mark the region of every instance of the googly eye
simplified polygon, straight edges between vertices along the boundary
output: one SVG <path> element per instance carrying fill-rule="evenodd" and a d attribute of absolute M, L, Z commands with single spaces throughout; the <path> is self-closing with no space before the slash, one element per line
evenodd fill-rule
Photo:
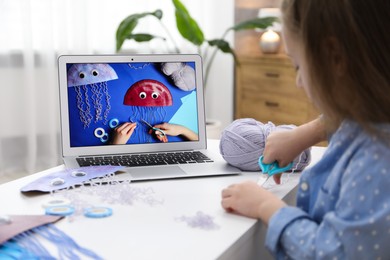
<path fill-rule="evenodd" d="M 74 177 L 83 177 L 87 175 L 87 173 L 82 171 L 75 171 L 70 174 Z"/>
<path fill-rule="evenodd" d="M 139 96 L 141 99 L 145 99 L 147 95 L 146 94 L 145 92 L 141 92 L 140 91 Z"/>
<path fill-rule="evenodd" d="M 159 93 L 157 92 L 153 92 L 151 96 L 153 99 L 157 99 L 159 95 Z"/>
<path fill-rule="evenodd" d="M 98 76 L 99 74 L 100 73 L 96 70 L 92 70 L 92 72 L 91 72 L 93 76 Z"/>
<path fill-rule="evenodd" d="M 85 73 L 84 72 L 80 72 L 79 75 L 79 76 L 81 79 L 85 78 Z"/>
<path fill-rule="evenodd" d="M 51 180 L 50 184 L 53 186 L 59 186 L 64 184 L 65 182 L 65 180 L 61 178 L 53 178 L 55 179 Z"/>

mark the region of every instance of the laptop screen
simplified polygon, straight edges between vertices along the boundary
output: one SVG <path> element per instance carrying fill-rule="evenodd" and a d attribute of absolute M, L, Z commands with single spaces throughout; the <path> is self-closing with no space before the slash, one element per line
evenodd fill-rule
<path fill-rule="evenodd" d="M 157 59 L 140 56 L 129 57 L 115 56 L 111 59 L 107 56 L 96 56 L 85 56 L 85 60 L 76 55 L 75 61 L 69 55 L 66 62 L 62 62 L 62 68 L 65 72 L 60 71 L 61 105 L 62 129 L 69 129 L 62 132 L 65 145 L 71 150 L 82 148 L 87 148 L 91 151 L 82 154 L 95 154 L 104 153 L 109 149 L 113 149 L 113 153 L 117 152 L 123 152 L 124 147 L 139 147 L 146 144 L 153 147 L 146 151 L 153 151 L 157 145 L 166 147 L 155 150 L 175 149 L 181 147 L 173 144 L 185 143 L 186 144 L 199 142 L 201 138 L 205 111 L 197 106 L 203 106 L 203 93 L 199 89 L 199 68 L 195 60 L 191 59 L 191 55 L 180 55 L 175 59 L 169 55 L 163 56 Z M 94 147 L 106 147 L 98 152 L 93 152 Z"/>

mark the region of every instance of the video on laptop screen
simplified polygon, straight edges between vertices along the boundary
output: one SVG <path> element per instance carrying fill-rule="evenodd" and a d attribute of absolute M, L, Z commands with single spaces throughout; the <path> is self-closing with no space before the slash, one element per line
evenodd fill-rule
<path fill-rule="evenodd" d="M 113 145 L 194 141 L 198 140 L 199 128 L 198 124 L 195 69 L 195 62 L 183 62 L 149 63 L 139 62 L 137 63 L 81 63 L 67 64 L 67 73 L 70 146 L 75 147 Z"/>

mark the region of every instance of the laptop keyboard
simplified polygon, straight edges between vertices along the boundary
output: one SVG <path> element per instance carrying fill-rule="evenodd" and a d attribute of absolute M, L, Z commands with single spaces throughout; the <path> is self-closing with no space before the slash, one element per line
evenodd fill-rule
<path fill-rule="evenodd" d="M 206 163 L 214 162 L 205 155 L 199 151 L 190 151 L 186 152 L 180 152 L 158 153 L 144 154 L 130 154 L 115 156 L 107 156 L 85 157 L 76 158 L 76 159 L 80 166 L 82 166 L 114 165 L 130 167 L 161 165 L 183 164 Z"/>

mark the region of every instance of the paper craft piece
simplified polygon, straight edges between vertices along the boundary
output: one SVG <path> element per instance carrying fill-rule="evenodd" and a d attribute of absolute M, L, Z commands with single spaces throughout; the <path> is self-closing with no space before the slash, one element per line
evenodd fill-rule
<path fill-rule="evenodd" d="M 87 181 L 95 178 L 99 178 L 115 172 L 124 168 L 124 166 L 89 166 L 87 167 L 74 168 L 72 169 L 67 169 L 49 174 L 34 181 L 21 188 L 21 192 L 37 191 L 46 192 L 50 192 L 71 187 L 75 187 L 76 185 L 80 185 Z"/>
<path fill-rule="evenodd" d="M 13 221 L 6 230 L 14 230 L 19 229 L 23 224 L 20 223 L 26 222 L 31 224 L 36 227 L 23 226 L 28 229 L 11 237 L 0 244 L 0 258 L 3 259 L 80 259 L 81 255 L 87 256 L 90 259 L 100 260 L 102 258 L 92 251 L 79 245 L 70 237 L 65 233 L 50 223 L 54 218 L 54 222 L 61 217 L 47 216 L 43 215 L 41 216 L 12 216 Z M 54 251 L 49 251 L 41 241 L 42 239 L 51 244 L 50 248 L 56 248 L 58 256 L 53 256 Z M 45 222 L 50 222 L 46 224 Z"/>
<path fill-rule="evenodd" d="M 63 217 L 58 216 L 36 215 L 9 215 L 9 219 L 10 219 L 9 223 L 1 225 L 0 240 L 0 245 L 6 241 L 19 234 L 36 227 L 46 224 L 56 222 Z"/>
<path fill-rule="evenodd" d="M 163 204 L 164 200 L 157 197 L 153 189 L 149 187 L 142 187 L 132 186 L 130 180 L 119 181 L 113 176 L 108 175 L 101 179 L 104 186 L 95 181 L 90 183 L 87 180 L 86 184 L 76 189 L 67 189 L 56 191 L 53 193 L 55 201 L 59 195 L 59 199 L 65 199 L 71 202 L 72 205 L 75 209 L 75 215 L 79 215 L 84 214 L 84 208 L 93 207 L 90 203 L 90 201 L 98 201 L 103 204 L 108 204 L 133 205 L 138 202 L 146 204 L 150 206 L 154 206 Z"/>
<path fill-rule="evenodd" d="M 193 216 L 182 216 L 176 219 L 179 221 L 186 222 L 188 226 L 195 228 L 199 228 L 204 230 L 208 230 L 219 229 L 219 225 L 216 224 L 213 217 L 204 213 L 200 211 L 199 211 Z"/>

